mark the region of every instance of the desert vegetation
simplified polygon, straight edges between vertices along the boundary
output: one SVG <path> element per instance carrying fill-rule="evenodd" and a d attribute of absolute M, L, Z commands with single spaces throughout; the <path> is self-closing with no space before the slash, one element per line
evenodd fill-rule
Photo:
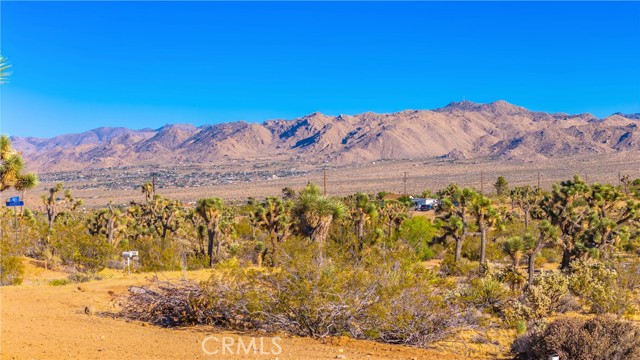
<path fill-rule="evenodd" d="M 514 329 L 518 336 L 511 350 L 513 355 L 523 359 L 545 359 L 554 352 L 564 358 L 595 359 L 594 354 L 610 354 L 603 358 L 638 359 L 638 328 L 633 319 L 640 309 L 640 180 L 627 178 L 619 185 L 588 183 L 577 175 L 546 190 L 530 186 L 509 187 L 508 179 L 499 177 L 491 194 L 452 184 L 438 191 L 423 192 L 440 200 L 440 205 L 430 212 L 414 212 L 410 196 L 360 193 L 339 197 L 325 195 L 321 188 L 311 183 L 300 189 L 285 188 L 281 195 L 231 204 L 216 196 L 202 198 L 192 206 L 159 194 L 151 182 L 139 186 L 145 200 L 132 202 L 126 206 L 109 205 L 100 209 L 85 210 L 61 182 L 42 195 L 41 205 L 23 209 L 2 207 L 1 284 L 20 284 L 23 256 L 43 260 L 47 267 L 68 272 L 66 283 L 99 279 L 101 270 L 107 267 L 138 272 L 212 268 L 210 278 L 202 282 L 157 283 L 134 289 L 121 302 L 121 311 L 103 315 L 139 320 L 168 327 L 208 324 L 236 330 L 285 331 L 292 334 L 315 337 L 342 336 L 423 347 L 462 331 L 495 328 Z M 2 137 L 2 190 L 12 188 L 27 191 L 38 181 L 34 174 L 22 174 L 23 163 L 6 137 Z M 120 253 L 133 250 L 139 253 L 127 270 Z M 589 335 L 595 340 L 584 345 Z"/>

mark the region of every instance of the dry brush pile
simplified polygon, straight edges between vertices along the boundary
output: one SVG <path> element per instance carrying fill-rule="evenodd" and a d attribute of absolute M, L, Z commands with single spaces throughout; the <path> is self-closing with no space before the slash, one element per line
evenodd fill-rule
<path fill-rule="evenodd" d="M 322 259 L 317 256 L 317 248 L 301 242 L 292 242 L 296 257 L 283 255 L 280 267 L 272 269 L 247 268 L 232 260 L 219 265 L 209 280 L 198 284 L 191 282 L 166 283 L 157 281 L 146 287 L 130 289 L 130 294 L 121 302 L 122 309 L 116 316 L 148 322 L 161 326 L 170 327 L 203 324 L 238 330 L 284 331 L 295 335 L 318 337 L 347 335 L 354 338 L 421 347 L 476 325 L 475 311 L 461 306 L 450 298 L 453 294 L 436 285 L 439 280 L 433 273 L 400 259 L 407 254 L 378 254 L 357 264 L 348 264 L 346 260 L 336 256 Z M 284 255 L 293 249 L 282 249 Z"/>

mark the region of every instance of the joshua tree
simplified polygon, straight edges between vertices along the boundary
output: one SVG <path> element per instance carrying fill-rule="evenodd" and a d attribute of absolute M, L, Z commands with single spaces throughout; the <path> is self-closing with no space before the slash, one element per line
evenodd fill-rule
<path fill-rule="evenodd" d="M 260 224 L 260 204 L 253 197 L 249 197 L 247 204 L 247 216 L 249 223 L 251 231 L 251 240 L 256 241 L 256 231 Z"/>
<path fill-rule="evenodd" d="M 83 204 L 82 200 L 75 200 L 68 189 L 65 191 L 64 198 L 60 199 L 59 200 L 58 195 L 63 189 L 63 184 L 59 182 L 56 186 L 49 189 L 47 197 L 46 193 L 42 195 L 42 200 L 46 211 L 49 229 L 52 229 L 56 218 L 62 213 L 67 210 L 74 210 Z"/>
<path fill-rule="evenodd" d="M 387 225 L 387 239 L 391 240 L 393 236 L 394 225 L 397 229 L 397 224 L 402 222 L 406 216 L 405 212 L 407 208 L 405 204 L 397 200 L 385 200 L 383 205 L 380 209 L 381 216 L 385 221 Z"/>
<path fill-rule="evenodd" d="M 257 217 L 259 226 L 263 228 L 267 232 L 271 246 L 270 250 L 272 254 L 276 253 L 278 248 L 278 244 L 286 240 L 289 235 L 292 219 L 291 213 L 294 205 L 291 201 L 282 199 L 277 197 L 267 197 L 257 210 Z M 259 255 L 262 259 L 269 249 L 265 247 Z"/>
<path fill-rule="evenodd" d="M 320 259 L 322 261 L 322 250 L 328 236 L 331 223 L 333 219 L 341 218 L 345 213 L 345 207 L 343 203 L 336 199 L 323 196 L 318 186 L 310 182 L 300 193 L 294 209 L 300 220 L 300 230 L 312 240 L 318 244 L 321 250 Z"/>
<path fill-rule="evenodd" d="M 480 259 L 481 268 L 483 269 L 486 262 L 486 253 L 487 231 L 498 224 L 501 219 L 500 213 L 493 205 L 490 199 L 480 193 L 476 193 L 470 204 L 471 213 L 475 216 L 477 225 L 481 240 Z"/>
<path fill-rule="evenodd" d="M 215 256 L 218 260 L 222 259 L 222 247 L 223 243 L 228 243 L 232 237 L 235 233 L 235 220 L 236 216 L 235 211 L 229 207 L 225 207 L 220 217 L 219 224 L 219 232 L 215 252 Z"/>
<path fill-rule="evenodd" d="M 286 200 L 292 200 L 295 198 L 296 194 L 295 190 L 289 187 L 286 187 L 282 189 L 282 197 Z"/>
<path fill-rule="evenodd" d="M 108 243 L 114 247 L 117 247 L 120 242 L 123 233 L 126 226 L 126 219 L 125 214 L 118 209 L 113 207 L 112 202 L 109 202 L 106 209 L 101 209 L 90 218 L 87 222 L 87 226 L 89 233 L 93 235 L 104 234 L 106 237 Z"/>
<path fill-rule="evenodd" d="M 221 247 L 220 239 L 218 239 L 220 228 L 220 219 L 225 207 L 222 199 L 216 197 L 207 198 L 198 200 L 196 207 L 196 213 L 203 218 L 207 228 L 208 242 L 207 254 L 209 258 L 209 266 L 213 268 L 214 259 L 213 255 L 214 243 L 218 241 L 218 247 Z"/>
<path fill-rule="evenodd" d="M 364 229 L 366 224 L 369 220 L 378 216 L 377 207 L 375 203 L 370 200 L 369 195 L 362 193 L 356 193 L 355 196 L 355 205 L 353 210 L 357 228 L 356 233 L 360 243 L 360 247 L 362 244 L 362 240 L 364 236 Z"/>
<path fill-rule="evenodd" d="M 507 281 L 511 284 L 513 289 L 522 284 L 524 280 L 521 273 L 518 269 L 518 265 L 522 257 L 524 249 L 524 242 L 522 238 L 517 236 L 507 239 L 503 244 L 503 251 L 509 256 L 512 261 L 512 263 L 508 273 L 507 274 Z"/>
<path fill-rule="evenodd" d="M 528 230 L 529 220 L 532 208 L 537 204 L 540 199 L 540 193 L 539 189 L 534 190 L 528 185 L 520 187 L 516 187 L 510 191 L 510 196 L 514 205 L 521 209 L 524 215 L 525 234 Z"/>
<path fill-rule="evenodd" d="M 470 188 L 460 188 L 455 184 L 451 184 L 439 193 L 442 199 L 441 204 L 438 208 L 438 224 L 444 232 L 444 236 L 450 236 L 454 238 L 456 243 L 455 258 L 455 262 L 460 262 L 462 251 L 462 246 L 467 236 L 476 234 L 469 231 L 468 217 L 472 214 L 472 208 L 473 202 L 476 197 L 476 192 Z"/>
<path fill-rule="evenodd" d="M 504 177 L 503 176 L 499 176 L 493 186 L 496 190 L 497 196 L 501 196 L 507 193 L 508 189 L 508 183 Z"/>
<path fill-rule="evenodd" d="M 30 174 L 25 174 L 20 177 L 14 187 L 16 191 L 21 191 L 22 193 L 22 198 L 24 199 L 26 191 L 34 189 L 37 186 L 38 182 L 37 176 L 34 174 L 28 173 Z"/>
<path fill-rule="evenodd" d="M 10 188 L 14 188 L 19 191 L 29 190 L 37 185 L 37 175 L 28 173 L 23 175 L 23 172 L 25 164 L 20 154 L 12 148 L 10 140 L 6 135 L 0 136 L 0 192 Z"/>
<path fill-rule="evenodd" d="M 152 183 L 150 182 L 146 182 L 141 185 L 141 190 L 142 192 L 145 196 L 146 201 L 149 202 L 155 197 L 155 190 Z"/>
<path fill-rule="evenodd" d="M 631 183 L 631 179 L 629 175 L 627 174 L 622 176 L 621 175 L 620 181 L 622 182 L 624 189 L 625 194 L 628 195 L 629 193 L 629 184 Z"/>
<path fill-rule="evenodd" d="M 613 186 L 596 184 L 589 186 L 578 175 L 571 180 L 566 181 L 554 185 L 552 192 L 541 201 L 540 208 L 551 224 L 557 227 L 560 233 L 560 244 L 563 248 L 562 269 L 566 269 L 574 259 L 589 255 L 593 250 L 606 251 L 618 243 L 620 238 L 628 235 L 629 231 L 627 224 L 637 222 L 640 218 L 640 203 L 632 199 L 626 199 L 620 190 Z"/>
<path fill-rule="evenodd" d="M 533 282 L 535 263 L 535 258 L 539 252 L 546 244 L 551 242 L 557 238 L 557 230 L 548 220 L 543 220 L 538 227 L 539 233 L 537 238 L 528 234 L 524 237 L 524 249 L 526 250 L 528 265 L 528 285 L 531 286 Z"/>

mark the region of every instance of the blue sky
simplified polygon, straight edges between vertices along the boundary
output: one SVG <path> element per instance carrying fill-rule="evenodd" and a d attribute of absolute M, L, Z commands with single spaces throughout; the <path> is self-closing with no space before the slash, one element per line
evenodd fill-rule
<path fill-rule="evenodd" d="M 274 118 L 292 118 L 316 111 L 332 115 L 436 108 L 464 98 L 481 103 L 502 99 L 534 110 L 577 113 L 590 112 L 602 117 L 615 112 L 640 112 L 640 3 L 460 2 L 446 3 L 424 2 L 393 3 L 339 2 L 308 3 L 136 2 L 1 2 L 1 51 L 13 64 L 10 82 L 2 86 L 1 132 L 21 136 L 49 136 L 107 126 L 124 126 L 132 128 L 159 127 L 167 123 L 191 123 L 198 125 L 238 120 L 259 121 Z"/>

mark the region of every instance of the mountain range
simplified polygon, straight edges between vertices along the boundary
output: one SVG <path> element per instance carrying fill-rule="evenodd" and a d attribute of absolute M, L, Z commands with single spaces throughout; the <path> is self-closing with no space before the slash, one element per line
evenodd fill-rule
<path fill-rule="evenodd" d="M 486 158 L 498 160 L 533 161 L 554 157 L 634 151 L 640 151 L 640 114 L 614 114 L 605 118 L 598 118 L 590 114 L 572 114 L 537 112 L 502 101 L 483 104 L 462 100 L 434 110 L 409 110 L 385 114 L 368 112 L 356 115 L 328 116 L 317 112 L 291 120 L 269 120 L 262 123 L 232 122 L 197 127 L 186 124 L 167 125 L 157 129 L 132 129 L 103 127 L 81 133 L 61 135 L 52 138 L 12 137 L 13 146 L 22 152 L 30 168 L 45 172 L 132 165 L 167 165 L 227 161 L 235 159 L 273 159 L 346 164 L 367 162 L 385 159 L 392 160 L 443 157 L 453 159 Z"/>

